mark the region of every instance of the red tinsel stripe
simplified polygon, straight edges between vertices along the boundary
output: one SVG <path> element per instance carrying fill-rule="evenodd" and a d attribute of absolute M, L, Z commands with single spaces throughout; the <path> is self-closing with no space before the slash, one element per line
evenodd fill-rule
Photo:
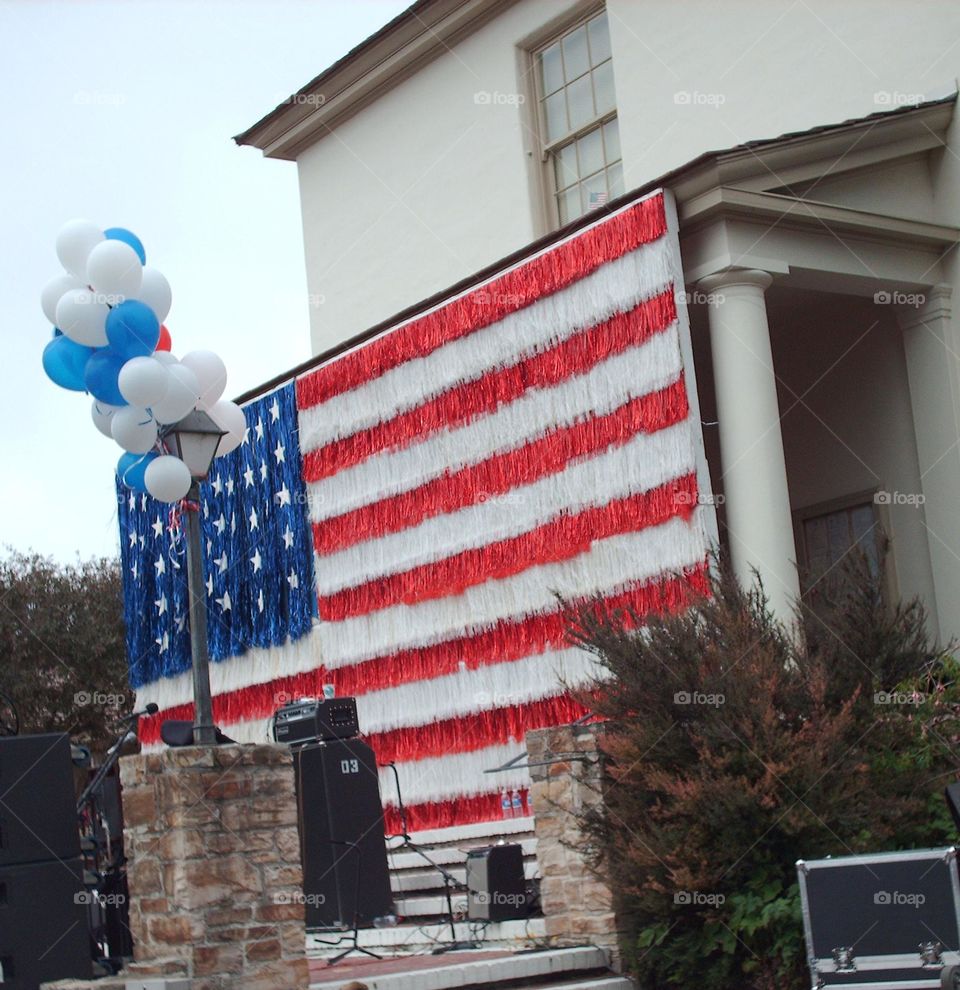
<path fill-rule="evenodd" d="M 467 467 L 455 473 L 442 475 L 416 488 L 314 524 L 314 546 L 318 553 L 324 554 L 414 526 L 428 518 L 455 511 L 514 490 L 562 470 L 572 461 L 625 443 L 639 432 L 652 433 L 680 422 L 687 417 L 689 409 L 683 376 L 662 390 L 633 399 L 605 415 L 594 415 L 583 421 L 550 432 L 524 445 Z"/>
<path fill-rule="evenodd" d="M 690 473 L 646 492 L 611 501 L 603 506 L 590 508 L 575 515 L 562 514 L 542 525 L 521 535 L 464 551 L 446 558 L 405 571 L 380 577 L 329 595 L 318 597 L 319 615 L 324 621 L 339 621 L 399 604 L 412 605 L 424 600 L 462 594 L 467 587 L 517 574 L 532 566 L 568 559 L 586 551 L 593 542 L 621 533 L 638 531 L 664 522 L 675 515 L 688 520 L 697 501 L 696 474 Z"/>
<path fill-rule="evenodd" d="M 526 731 L 543 727 L 571 723 L 586 714 L 588 709 L 565 694 L 553 697 L 475 713 L 419 726 L 405 727 L 365 736 L 366 741 L 376 753 L 379 762 L 410 762 L 457 753 L 469 752 L 515 741 L 522 742 Z"/>
<path fill-rule="evenodd" d="M 323 694 L 323 684 L 333 684 L 338 697 L 361 696 L 369 692 L 389 689 L 414 681 L 425 681 L 455 673 L 463 667 L 474 669 L 486 665 L 509 662 L 566 646 L 567 623 L 562 610 L 502 621 L 476 634 L 374 658 L 351 666 L 330 670 L 323 667 L 218 695 L 213 699 L 214 719 L 222 726 L 269 716 L 287 700 Z M 705 561 L 678 577 L 661 578 L 603 598 L 603 606 L 611 612 L 630 608 L 640 617 L 653 613 L 674 612 L 686 607 L 695 596 L 708 594 L 707 566 Z M 183 704 L 140 719 L 139 734 L 144 744 L 160 742 L 160 726 L 166 719 L 192 719 L 193 704 Z"/>
<path fill-rule="evenodd" d="M 435 802 L 427 802 L 404 807 L 408 833 L 502 819 L 501 796 L 498 792 Z M 400 835 L 403 827 L 399 810 L 395 805 L 389 805 L 384 808 L 386 833 L 390 835 Z M 521 789 L 520 793 L 525 815 L 531 814 L 527 789 Z"/>
<path fill-rule="evenodd" d="M 297 380 L 297 404 L 300 409 L 308 408 L 375 378 L 410 359 L 423 357 L 442 345 L 491 324 L 585 276 L 600 266 L 662 236 L 667 227 L 662 193 L 643 201 L 515 269 L 429 313 L 405 324 Z"/>
<path fill-rule="evenodd" d="M 384 450 L 401 449 L 441 429 L 450 429 L 514 401 L 530 388 L 546 388 L 585 372 L 611 357 L 669 327 L 676 320 L 676 307 L 673 289 L 645 301 L 629 312 L 616 314 L 606 322 L 582 331 L 546 350 L 526 358 L 508 367 L 492 369 L 477 379 L 456 386 L 413 408 L 404 411 L 391 419 L 304 453 L 302 474 L 307 482 L 316 481 L 334 474 Z"/>

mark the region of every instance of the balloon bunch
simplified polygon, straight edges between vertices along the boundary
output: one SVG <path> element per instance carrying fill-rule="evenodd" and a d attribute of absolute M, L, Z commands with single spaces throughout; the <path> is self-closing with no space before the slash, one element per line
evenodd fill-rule
<path fill-rule="evenodd" d="M 173 300 L 169 283 L 159 270 L 146 266 L 146 255 L 140 239 L 124 228 L 101 229 L 88 220 L 72 220 L 62 227 L 56 239 L 56 253 L 66 272 L 52 278 L 41 291 L 41 309 L 54 325 L 54 335 L 43 351 L 43 367 L 50 380 L 65 389 L 88 393 L 93 397 L 92 416 L 96 428 L 124 449 L 116 471 L 127 488 L 146 492 L 163 502 L 176 502 L 187 494 L 193 479 L 183 460 L 169 452 L 162 431 L 195 409 L 205 411 L 225 433 L 216 452 L 219 458 L 241 444 L 246 426 L 244 413 L 235 403 L 220 399 L 226 384 L 226 369 L 221 359 L 211 351 L 192 351 L 179 360 L 171 353 L 171 337 L 164 323 Z"/>

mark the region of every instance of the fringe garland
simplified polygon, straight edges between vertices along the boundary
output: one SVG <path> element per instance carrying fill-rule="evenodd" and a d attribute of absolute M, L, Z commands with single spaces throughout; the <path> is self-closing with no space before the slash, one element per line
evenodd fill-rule
<path fill-rule="evenodd" d="M 500 773 L 493 779 L 483 771 L 501 766 L 519 755 L 520 749 L 515 741 L 478 750 L 421 759 L 415 762 L 398 762 L 396 766 L 400 777 L 402 797 L 405 803 L 413 804 L 467 797 L 483 793 L 493 788 L 517 788 L 529 785 L 529 773 L 525 768 L 513 769 Z M 380 773 L 380 790 L 384 804 L 396 803 L 396 785 L 389 767 L 382 767 Z"/>
<path fill-rule="evenodd" d="M 488 325 L 583 277 L 603 264 L 662 236 L 668 230 L 662 193 L 658 193 L 568 241 L 422 317 L 416 319 L 298 380 L 297 385 L 298 407 L 310 407 L 351 389 L 412 358 L 422 357 L 445 343 Z"/>
<path fill-rule="evenodd" d="M 310 517 L 313 523 L 408 490 L 440 476 L 488 459 L 492 454 L 512 450 L 563 425 L 573 425 L 595 414 L 607 414 L 628 400 L 662 388 L 676 380 L 683 370 L 676 325 L 642 343 L 549 389 L 535 389 L 488 415 L 479 417 L 455 430 L 438 432 L 406 448 L 383 451 L 352 467 L 309 485 Z"/>
<path fill-rule="evenodd" d="M 474 550 L 520 537 L 563 517 L 572 517 L 631 495 L 649 491 L 693 470 L 694 454 L 686 421 L 653 433 L 636 433 L 620 446 L 609 446 L 593 456 L 572 461 L 561 471 L 526 485 L 511 487 L 509 476 L 501 481 L 509 490 L 501 496 L 487 498 L 485 493 L 477 493 L 476 502 L 450 514 L 434 514 L 415 526 L 318 558 L 323 564 L 317 570 L 317 592 L 322 597 L 402 571 L 411 571 Z M 576 433 L 591 435 L 589 424 L 581 423 Z M 548 444 L 554 450 L 560 445 L 556 436 Z M 528 566 L 541 562 L 541 558 L 533 555 Z"/>
<path fill-rule="evenodd" d="M 477 503 L 507 495 L 516 489 L 562 471 L 573 461 L 625 443 L 639 433 L 654 433 L 686 419 L 689 410 L 683 377 L 665 388 L 629 401 L 609 414 L 592 416 L 585 422 L 560 428 L 525 445 L 453 473 L 447 473 L 419 487 L 315 524 L 313 528 L 315 549 L 324 555 L 413 527 L 427 519 L 461 510 Z"/>
<path fill-rule="evenodd" d="M 405 806 L 405 816 L 408 831 L 423 831 L 495 820 L 502 817 L 501 796 L 499 792 L 484 794 L 444 801 L 428 802 Z M 401 833 L 403 825 L 399 810 L 393 803 L 384 808 L 386 832 L 390 835 L 397 835 Z M 528 787 L 518 788 L 525 816 L 531 813 Z"/>
<path fill-rule="evenodd" d="M 563 693 L 552 698 L 495 709 L 409 728 L 403 728 L 365 736 L 366 741 L 376 753 L 379 762 L 411 762 L 442 756 L 451 752 L 466 752 L 514 742 L 522 742 L 526 731 L 553 725 L 567 724 L 580 718 L 590 710 Z"/>
<path fill-rule="evenodd" d="M 435 398 L 453 386 L 484 376 L 490 369 L 508 367 L 522 358 L 550 349 L 572 335 L 605 322 L 618 313 L 628 313 L 645 300 L 661 294 L 673 284 L 680 267 L 673 239 L 665 237 L 600 267 L 595 272 L 552 295 L 545 296 L 496 323 L 448 343 L 427 355 L 413 358 L 381 375 L 376 374 L 368 381 L 317 406 L 301 409 L 301 438 L 304 451 L 314 449 L 379 424 Z"/>
<path fill-rule="evenodd" d="M 517 622 L 556 610 L 555 591 L 570 599 L 608 595 L 661 580 L 664 575 L 694 568 L 704 559 L 706 540 L 700 521 L 703 510 L 696 511 L 690 524 L 676 517 L 660 526 L 596 542 L 587 553 L 568 561 L 532 568 L 514 577 L 468 588 L 462 597 L 431 600 L 412 607 L 400 605 L 339 623 L 316 623 L 308 636 L 280 647 L 254 648 L 236 659 L 211 665 L 211 684 L 215 697 L 287 677 L 310 674 L 324 666 L 329 671 L 353 667 L 374 658 L 393 655 L 480 634 L 501 624 Z M 193 696 L 190 672 L 161 678 L 137 689 L 138 704 L 156 703 L 163 711 L 186 703 Z M 294 691 L 293 696 L 318 694 L 318 690 Z"/>
<path fill-rule="evenodd" d="M 543 351 L 527 357 L 508 367 L 492 369 L 480 377 L 454 387 L 422 404 L 403 411 L 393 418 L 310 451 L 303 459 L 304 478 L 308 483 L 332 475 L 384 450 L 402 449 L 440 430 L 450 430 L 516 400 L 531 388 L 546 389 L 576 375 L 580 375 L 611 357 L 668 328 L 677 319 L 674 295 L 672 289 L 641 304 L 629 312 L 617 314 L 604 323 L 581 332 Z"/>
<path fill-rule="evenodd" d="M 691 473 L 674 479 L 652 490 L 612 501 L 601 507 L 593 507 L 574 515 L 562 515 L 522 535 L 476 547 L 432 563 L 376 579 L 318 598 L 319 612 L 322 620 L 334 622 L 401 603 L 409 605 L 429 599 L 461 594 L 467 587 L 512 576 L 534 566 L 569 559 L 587 551 L 594 541 L 615 535 L 657 525 L 674 516 L 688 520 L 697 499 L 696 475 Z"/>
<path fill-rule="evenodd" d="M 379 657 L 352 666 L 329 670 L 323 667 L 216 695 L 213 700 L 214 716 L 220 726 L 272 715 L 279 705 L 301 697 L 322 695 L 324 684 L 334 684 L 337 697 L 365 695 L 456 674 L 462 670 L 472 670 L 491 665 L 507 664 L 565 647 L 567 623 L 562 608 L 540 614 L 502 621 L 477 634 Z M 708 569 L 705 561 L 677 576 L 666 577 L 604 597 L 602 606 L 610 612 L 631 610 L 641 618 L 652 613 L 677 612 L 708 591 Z M 164 720 L 192 718 L 192 704 L 181 704 L 140 720 L 140 739 L 146 744 L 158 742 L 160 726 Z M 624 614 L 624 623 L 632 626 L 629 616 Z M 572 604 L 585 604 L 589 596 Z M 430 684 L 422 683 L 425 694 Z"/>

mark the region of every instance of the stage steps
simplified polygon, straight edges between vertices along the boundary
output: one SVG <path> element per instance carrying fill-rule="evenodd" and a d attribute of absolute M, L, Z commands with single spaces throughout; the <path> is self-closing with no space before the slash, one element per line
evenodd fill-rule
<path fill-rule="evenodd" d="M 531 881 L 538 877 L 533 817 L 525 816 L 410 834 L 411 841 L 422 848 L 428 857 L 454 876 L 459 884 L 453 889 L 452 897 L 458 941 L 477 943 L 484 948 L 522 949 L 536 947 L 546 937 L 542 917 L 484 925 L 466 921 L 465 863 L 467 850 L 503 841 L 519 843 L 523 849 L 525 874 Z M 399 838 L 387 842 L 397 922 L 393 927 L 363 929 L 359 934 L 359 945 L 384 954 L 427 952 L 451 940 L 443 878 L 438 870 L 415 852 L 403 849 Z M 336 953 L 337 948 L 323 943 L 337 941 L 341 933 L 307 935 L 307 951 L 311 958 L 326 958 Z"/>
<path fill-rule="evenodd" d="M 406 968 L 397 968 L 397 959 L 380 965 L 375 962 L 342 963 L 328 971 L 315 971 L 310 990 L 340 990 L 355 983 L 370 990 L 484 990 L 501 987 L 516 990 L 633 990 L 632 981 L 611 971 L 609 955 L 605 950 L 591 946 L 492 955 L 488 953 L 459 953 L 447 962 L 431 957 L 410 957 Z M 341 973 L 335 972 L 342 965 Z"/>

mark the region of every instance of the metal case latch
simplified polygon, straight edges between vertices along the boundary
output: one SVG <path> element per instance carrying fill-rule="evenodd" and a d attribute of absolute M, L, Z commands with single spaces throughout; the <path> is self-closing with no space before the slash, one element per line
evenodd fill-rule
<path fill-rule="evenodd" d="M 919 942 L 919 953 L 923 967 L 943 967 L 943 957 L 942 959 L 943 945 L 938 941 Z"/>
<path fill-rule="evenodd" d="M 856 965 L 853 947 L 847 946 L 840 946 L 832 949 L 832 955 L 837 972 L 849 972 L 856 971 Z"/>

